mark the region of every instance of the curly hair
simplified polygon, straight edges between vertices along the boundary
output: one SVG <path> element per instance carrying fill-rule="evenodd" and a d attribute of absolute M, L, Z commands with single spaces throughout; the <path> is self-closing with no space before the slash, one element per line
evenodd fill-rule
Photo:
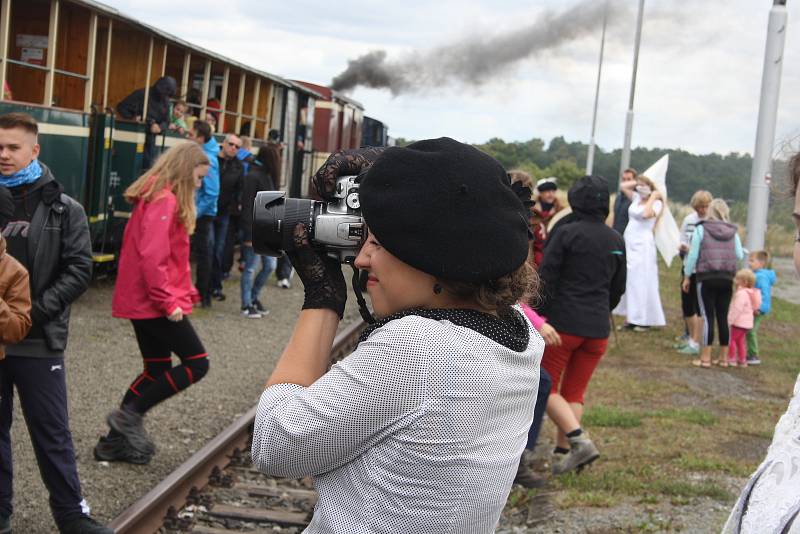
<path fill-rule="evenodd" d="M 504 313 L 513 305 L 521 301 L 531 301 L 538 298 L 539 282 L 538 274 L 526 260 L 521 266 L 514 271 L 497 279 L 475 283 L 441 280 L 439 282 L 445 290 L 457 298 L 473 302 L 483 309 L 500 313 Z"/>

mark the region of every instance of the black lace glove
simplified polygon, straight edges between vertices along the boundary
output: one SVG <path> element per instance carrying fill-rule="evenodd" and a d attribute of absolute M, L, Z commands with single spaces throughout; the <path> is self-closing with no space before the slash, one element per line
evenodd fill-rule
<path fill-rule="evenodd" d="M 358 175 L 367 170 L 384 151 L 385 147 L 366 148 L 340 151 L 331 155 L 315 174 L 312 180 L 313 187 L 312 192 L 312 197 L 317 197 L 324 200 L 330 200 L 334 194 L 337 179 L 342 176 Z"/>
<path fill-rule="evenodd" d="M 293 234 L 295 249 L 287 254 L 293 266 L 304 285 L 305 297 L 302 309 L 330 309 L 336 312 L 341 320 L 343 314 L 347 297 L 347 287 L 338 261 L 314 250 L 310 247 L 307 229 L 302 223 L 297 223 Z"/>

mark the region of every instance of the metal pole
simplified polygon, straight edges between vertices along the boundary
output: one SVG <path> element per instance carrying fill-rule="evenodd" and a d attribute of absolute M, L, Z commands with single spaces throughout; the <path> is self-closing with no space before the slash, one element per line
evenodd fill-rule
<path fill-rule="evenodd" d="M 586 175 L 592 175 L 593 167 L 595 148 L 595 136 L 600 86 L 604 53 L 604 48 L 607 24 L 608 4 L 606 1 L 604 12 L 598 68 L 592 123 L 591 132 L 586 164 Z"/>
<path fill-rule="evenodd" d="M 776 123 L 787 21 L 786 0 L 774 0 L 773 6 L 770 10 L 763 70 L 756 140 L 751 175 L 748 207 L 746 247 L 750 250 L 758 250 L 764 248 L 769 202 L 769 182 L 776 126 Z"/>
<path fill-rule="evenodd" d="M 640 0 L 637 18 L 637 22 L 634 51 L 634 59 L 628 109 L 626 116 L 626 120 L 625 135 L 620 167 L 620 177 L 624 170 L 630 166 L 630 153 L 632 130 L 634 115 L 633 111 L 639 52 L 640 47 L 643 18 L 644 0 Z"/>

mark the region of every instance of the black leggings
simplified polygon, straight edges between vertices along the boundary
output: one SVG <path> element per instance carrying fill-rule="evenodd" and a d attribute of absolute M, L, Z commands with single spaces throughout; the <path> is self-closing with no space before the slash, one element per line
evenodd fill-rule
<path fill-rule="evenodd" d="M 720 346 L 729 346 L 729 331 L 727 315 L 733 292 L 733 283 L 731 279 L 714 278 L 697 282 L 698 304 L 701 316 L 704 320 L 703 342 L 704 346 L 711 346 L 714 341 L 714 325 L 715 319 L 719 329 Z"/>
<path fill-rule="evenodd" d="M 178 322 L 174 322 L 163 317 L 153 319 L 131 320 L 143 359 L 144 367 L 143 371 L 131 384 L 122 401 L 122 406 L 137 413 L 143 414 L 157 404 L 196 383 L 205 376 L 209 368 L 208 355 L 187 317 Z M 176 354 L 181 361 L 181 365 L 172 366 L 172 353 Z"/>

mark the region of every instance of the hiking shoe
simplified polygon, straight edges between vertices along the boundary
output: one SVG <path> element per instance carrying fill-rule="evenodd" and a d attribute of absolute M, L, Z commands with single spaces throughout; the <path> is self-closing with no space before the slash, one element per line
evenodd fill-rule
<path fill-rule="evenodd" d="M 751 366 L 754 365 L 759 365 L 761 364 L 761 360 L 755 355 L 748 355 L 746 359 L 746 363 Z"/>
<path fill-rule="evenodd" d="M 101 524 L 92 518 L 86 515 L 82 515 L 76 519 L 68 521 L 61 525 L 59 525 L 59 532 L 62 534 L 114 534 L 114 530 L 106 526 Z"/>
<path fill-rule="evenodd" d="M 251 319 L 258 319 L 262 318 L 262 314 L 258 312 L 254 306 L 250 306 L 242 309 L 241 314 L 243 317 Z"/>
<path fill-rule="evenodd" d="M 0 534 L 11 534 L 12 531 L 11 526 L 11 522 L 10 517 L 0 516 Z"/>
<path fill-rule="evenodd" d="M 691 355 L 695 355 L 699 354 L 699 346 L 697 346 L 685 345 L 685 346 L 678 350 L 677 352 L 681 354 Z"/>
<path fill-rule="evenodd" d="M 552 471 L 554 475 L 562 474 L 574 470 L 579 470 L 594 461 L 599 457 L 599 451 L 589 438 L 587 433 L 583 432 L 580 436 L 569 438 L 570 444 L 570 451 L 560 460 L 553 464 Z"/>
<path fill-rule="evenodd" d="M 155 445 L 144 429 L 142 415 L 137 414 L 124 408 L 114 410 L 107 416 L 107 424 L 114 430 L 124 436 L 130 446 L 141 453 L 151 455 L 155 453 Z"/>
<path fill-rule="evenodd" d="M 277 287 L 287 289 L 291 288 L 291 284 L 288 278 L 282 278 L 284 279 L 279 279 L 277 283 Z"/>
<path fill-rule="evenodd" d="M 113 437 L 102 436 L 99 440 L 94 449 L 94 456 L 95 460 L 112 462 L 116 461 L 125 462 L 138 465 L 144 465 L 150 462 L 152 455 L 142 453 L 131 447 L 127 441 L 123 436 Z"/>
<path fill-rule="evenodd" d="M 518 484 L 526 488 L 538 488 L 543 487 L 546 483 L 546 479 L 534 471 L 527 463 L 520 461 L 520 463 L 514 480 L 514 484 Z"/>

